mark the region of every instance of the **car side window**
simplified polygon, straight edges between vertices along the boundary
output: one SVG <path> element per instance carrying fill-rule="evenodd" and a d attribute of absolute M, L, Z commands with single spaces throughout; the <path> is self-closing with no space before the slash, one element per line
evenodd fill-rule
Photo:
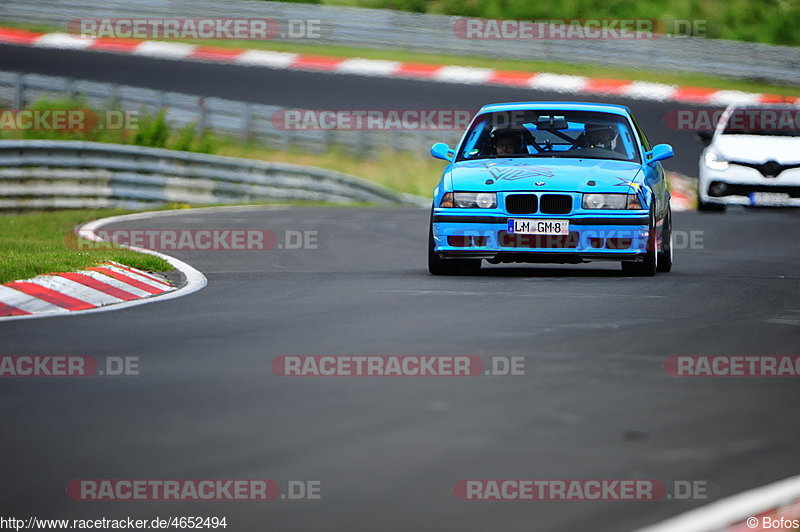
<path fill-rule="evenodd" d="M 466 139 L 464 140 L 460 158 L 465 159 L 469 159 L 477 152 L 481 151 L 482 140 L 483 134 L 486 128 L 486 120 L 477 123 L 468 135 Z"/>
<path fill-rule="evenodd" d="M 624 121 L 620 121 L 617 125 L 619 129 L 619 135 L 622 140 L 622 147 L 628 159 L 633 160 L 637 158 L 637 150 L 635 146 L 635 142 L 628 126 Z"/>
<path fill-rule="evenodd" d="M 631 116 L 632 121 L 635 128 L 645 150 L 650 152 L 651 146 L 646 136 L 636 120 L 635 117 Z"/>

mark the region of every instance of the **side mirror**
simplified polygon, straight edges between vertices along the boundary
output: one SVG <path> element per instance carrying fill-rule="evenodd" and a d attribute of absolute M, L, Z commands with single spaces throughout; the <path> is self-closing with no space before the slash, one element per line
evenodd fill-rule
<path fill-rule="evenodd" d="M 713 138 L 714 131 L 701 130 L 696 133 L 696 138 L 705 146 L 709 146 Z"/>
<path fill-rule="evenodd" d="M 645 153 L 646 164 L 648 164 L 664 160 L 670 158 L 674 156 L 674 151 L 671 145 L 667 144 L 659 144 L 654 146 L 651 150 Z"/>
<path fill-rule="evenodd" d="M 431 156 L 435 158 L 451 162 L 455 159 L 455 152 L 450 146 L 445 143 L 436 143 L 431 147 L 430 152 Z"/>

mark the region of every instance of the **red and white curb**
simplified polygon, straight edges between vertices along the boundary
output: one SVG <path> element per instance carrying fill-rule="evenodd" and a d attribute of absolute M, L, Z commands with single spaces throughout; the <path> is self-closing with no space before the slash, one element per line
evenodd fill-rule
<path fill-rule="evenodd" d="M 618 96 L 626 98 L 659 101 L 666 101 L 723 106 L 733 103 L 766 103 L 789 102 L 800 104 L 800 98 L 747 92 L 672 85 L 651 82 L 596 78 L 541 72 L 537 73 L 446 65 L 352 58 L 342 58 L 260 50 L 209 47 L 173 42 L 151 41 L 83 37 L 66 33 L 37 33 L 18 29 L 0 28 L 0 43 L 59 49 L 89 50 L 130 54 L 147 57 L 236 64 L 247 66 L 411 79 L 475 85 L 508 86 L 555 92 Z"/>
<path fill-rule="evenodd" d="M 678 212 L 696 210 L 696 192 L 697 180 L 675 172 L 668 171 L 667 176 L 668 186 L 671 197 L 670 204 L 673 211 Z"/>
<path fill-rule="evenodd" d="M 167 280 L 140 270 L 111 262 L 76 272 L 48 274 L 0 285 L 0 316 L 17 316 L 59 313 L 86 310 L 161 294 L 176 290 Z"/>
<path fill-rule="evenodd" d="M 785 526 L 772 526 L 778 522 L 790 522 L 800 519 L 800 476 L 795 476 L 771 484 L 747 491 L 703 506 L 657 524 L 640 529 L 635 532 L 760 532 L 768 530 L 792 530 L 798 528 L 792 524 Z"/>
<path fill-rule="evenodd" d="M 105 263 L 76 272 L 57 273 L 38 276 L 31 279 L 10 282 L 0 286 L 0 321 L 57 316 L 70 316 L 125 308 L 184 296 L 201 289 L 207 285 L 207 280 L 203 274 L 189 265 L 171 256 L 147 249 L 125 246 L 129 249 L 162 258 L 185 276 L 184 286 L 176 287 L 162 277 L 114 262 Z M 138 213 L 105 218 L 82 225 L 78 231 L 80 237 L 97 242 L 103 242 L 97 235 L 98 229 L 107 224 L 130 220 L 136 220 L 158 216 L 174 211 L 160 211 L 152 213 Z"/>

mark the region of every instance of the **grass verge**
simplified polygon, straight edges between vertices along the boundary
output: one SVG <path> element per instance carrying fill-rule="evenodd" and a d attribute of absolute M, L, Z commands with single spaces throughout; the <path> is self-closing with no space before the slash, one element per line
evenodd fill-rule
<path fill-rule="evenodd" d="M 40 274 L 78 270 L 107 261 L 114 261 L 147 271 L 165 271 L 173 269 L 165 260 L 152 256 L 124 249 L 86 250 L 77 249 L 72 231 L 77 225 L 96 219 L 133 212 L 128 210 L 116 209 L 102 209 L 98 210 L 80 210 L 37 212 L 21 214 L 8 214 L 0 215 L 0 283 L 29 278 Z"/>
<path fill-rule="evenodd" d="M 161 258 L 109 245 L 95 246 L 88 242 L 82 247 L 73 231 L 78 225 L 97 219 L 142 211 L 119 209 L 40 211 L 25 213 L 0 213 L 0 284 L 16 280 L 25 279 L 48 273 L 68 272 L 87 268 L 103 262 L 112 261 L 148 271 L 159 272 L 171 270 L 172 266 Z M 252 202 L 247 205 L 270 205 L 343 206 L 323 202 L 294 201 L 290 202 Z M 184 209 L 191 206 L 184 204 L 171 204 L 155 207 L 149 210 Z M 372 206 L 368 203 L 355 203 L 347 206 Z M 214 205 L 201 205 L 207 208 Z"/>

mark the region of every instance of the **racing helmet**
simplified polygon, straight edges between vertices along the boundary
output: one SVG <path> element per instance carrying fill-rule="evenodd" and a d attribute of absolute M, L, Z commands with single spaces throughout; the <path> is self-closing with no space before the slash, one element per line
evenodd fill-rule
<path fill-rule="evenodd" d="M 587 124 L 585 127 L 585 134 L 586 144 L 590 147 L 596 147 L 608 149 L 613 149 L 614 143 L 618 136 L 618 129 L 613 125 L 599 125 Z"/>
<path fill-rule="evenodd" d="M 493 154 L 497 154 L 497 148 L 498 140 L 503 139 L 510 139 L 513 144 L 513 154 L 519 154 L 523 153 L 524 139 L 522 132 L 516 129 L 502 128 L 494 128 L 490 134 L 490 141 L 491 151 Z"/>

